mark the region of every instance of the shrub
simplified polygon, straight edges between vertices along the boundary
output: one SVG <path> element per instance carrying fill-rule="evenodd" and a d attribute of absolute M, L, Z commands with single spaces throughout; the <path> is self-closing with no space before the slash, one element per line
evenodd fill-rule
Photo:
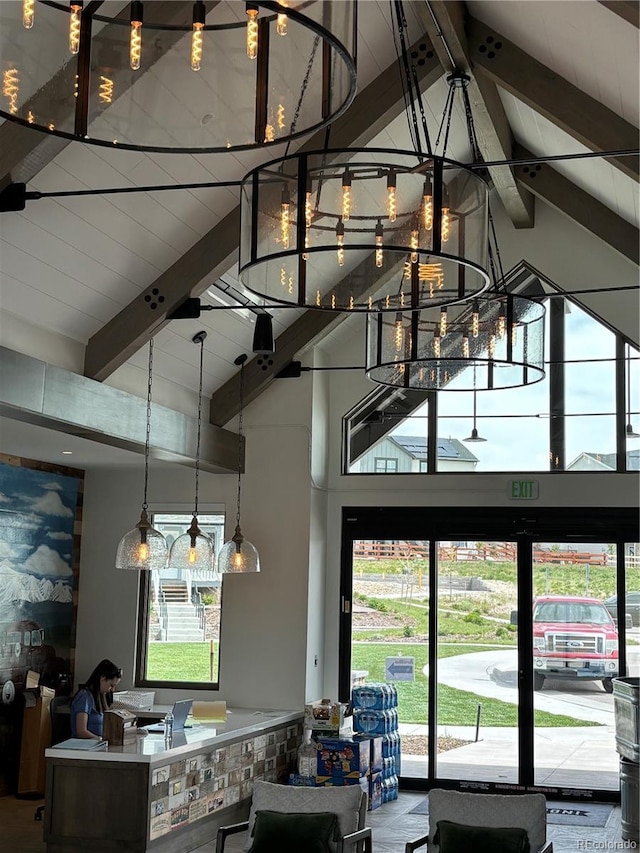
<path fill-rule="evenodd" d="M 484 620 L 483 616 L 476 610 L 469 613 L 463 617 L 463 621 L 467 623 L 478 624 L 483 624 Z"/>

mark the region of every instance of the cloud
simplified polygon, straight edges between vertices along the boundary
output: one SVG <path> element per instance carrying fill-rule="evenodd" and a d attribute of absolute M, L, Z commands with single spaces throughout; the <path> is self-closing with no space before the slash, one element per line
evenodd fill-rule
<path fill-rule="evenodd" d="M 67 517 L 73 517 L 73 512 L 63 504 L 58 494 L 52 491 L 48 491 L 45 495 L 33 501 L 32 505 L 33 509 L 46 514 Z"/>
<path fill-rule="evenodd" d="M 73 539 L 72 534 L 62 531 L 48 531 L 47 534 L 48 537 L 55 540 L 69 540 Z"/>
<path fill-rule="evenodd" d="M 49 483 L 42 484 L 42 488 L 47 490 L 51 490 L 62 491 L 62 486 L 58 482 L 54 481 L 47 482 Z"/>
<path fill-rule="evenodd" d="M 24 570 L 35 575 L 53 577 L 67 578 L 71 577 L 73 573 L 70 565 L 61 558 L 57 551 L 50 548 L 46 545 L 40 545 L 27 559 L 22 566 Z"/>
<path fill-rule="evenodd" d="M 13 562 L 22 560 L 22 552 L 25 550 L 31 550 L 31 546 L 19 543 L 11 542 L 4 540 L 0 540 L 0 560 L 4 560 Z"/>

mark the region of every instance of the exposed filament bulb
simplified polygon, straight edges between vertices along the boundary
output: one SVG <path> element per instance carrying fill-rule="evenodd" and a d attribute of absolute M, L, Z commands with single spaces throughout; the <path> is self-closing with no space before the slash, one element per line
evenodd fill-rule
<path fill-rule="evenodd" d="M 403 331 L 402 316 L 401 312 L 397 312 L 394 327 L 394 340 L 396 352 L 402 352 L 403 336 Z"/>
<path fill-rule="evenodd" d="M 471 327 L 472 338 L 477 338 L 479 334 L 479 307 L 477 301 L 474 301 L 472 308 Z"/>
<path fill-rule="evenodd" d="M 395 222 L 397 215 L 397 201 L 396 176 L 394 171 L 390 170 L 387 176 L 387 208 L 388 218 L 390 222 Z"/>
<path fill-rule="evenodd" d="M 142 2 L 139 0 L 134 0 L 131 5 L 130 32 L 130 66 L 132 70 L 139 70 L 141 65 L 142 35 L 143 13 Z"/>
<path fill-rule="evenodd" d="M 34 20 L 34 16 L 35 0 L 23 0 L 23 12 L 22 19 L 24 28 L 29 29 L 33 27 Z"/>
<path fill-rule="evenodd" d="M 434 329 L 433 342 L 433 349 L 434 357 L 438 360 L 441 356 L 441 343 L 440 332 L 439 328 Z"/>
<path fill-rule="evenodd" d="M 423 221 L 424 227 L 427 231 L 431 231 L 433 224 L 433 191 L 431 183 L 429 180 L 425 180 L 423 191 L 423 200 L 422 204 L 423 210 Z"/>
<path fill-rule="evenodd" d="M 79 53 L 80 39 L 81 13 L 83 5 L 82 0 L 71 0 L 70 7 L 69 36 L 69 52 L 74 55 Z"/>
<path fill-rule="evenodd" d="M 462 350 L 463 358 L 468 359 L 470 358 L 470 347 L 468 331 L 465 330 L 462 337 Z"/>
<path fill-rule="evenodd" d="M 490 333 L 488 337 L 488 352 L 489 358 L 493 359 L 495 355 L 495 345 L 496 339 L 494 334 Z"/>
<path fill-rule="evenodd" d="M 496 332 L 499 339 L 503 339 L 505 335 L 506 327 L 506 318 L 503 305 L 500 308 L 496 326 Z"/>
<path fill-rule="evenodd" d="M 18 111 L 19 82 L 18 70 L 14 68 L 3 71 L 3 87 L 2 92 L 4 97 L 8 98 L 8 111 L 12 114 L 16 114 Z"/>
<path fill-rule="evenodd" d="M 352 177 L 351 172 L 346 168 L 342 178 L 342 220 L 345 221 L 349 219 L 352 205 L 352 198 L 351 189 Z"/>
<path fill-rule="evenodd" d="M 343 266 L 345 262 L 344 237 L 345 230 L 343 220 L 339 219 L 336 225 L 337 260 L 339 266 Z"/>
<path fill-rule="evenodd" d="M 196 0 L 193 7 L 193 24 L 191 44 L 191 69 L 198 72 L 201 68 L 201 64 L 203 52 L 203 30 L 205 22 L 205 8 L 202 0 Z"/>
<path fill-rule="evenodd" d="M 517 344 L 517 337 L 518 339 L 517 328 L 518 328 L 516 323 L 515 322 L 512 326 L 511 331 L 511 342 L 514 348 Z"/>
<path fill-rule="evenodd" d="M 450 234 L 450 214 L 448 208 L 442 207 L 441 228 L 441 240 L 443 243 L 448 241 Z"/>
<path fill-rule="evenodd" d="M 375 243 L 376 247 L 375 252 L 375 264 L 377 268 L 381 268 L 383 265 L 383 241 L 384 235 L 382 223 L 379 219 L 375 229 Z"/>
<path fill-rule="evenodd" d="M 282 189 L 281 202 L 281 241 L 283 249 L 288 249 L 290 246 L 290 223 L 291 211 L 290 196 L 288 187 L 286 186 Z"/>
<path fill-rule="evenodd" d="M 276 31 L 279 36 L 287 36 L 287 18 L 286 14 L 279 13 L 277 16 L 276 25 Z"/>
<path fill-rule="evenodd" d="M 412 251 L 410 257 L 410 261 L 412 265 L 418 262 L 419 233 L 418 224 L 417 219 L 413 225 L 410 237 L 410 244 Z"/>
<path fill-rule="evenodd" d="M 258 53 L 258 6 L 253 3 L 246 3 L 247 24 L 246 37 L 246 52 L 249 59 L 256 60 Z"/>
<path fill-rule="evenodd" d="M 99 89 L 98 94 L 100 102 L 104 104 L 111 104 L 113 99 L 113 94 L 114 84 L 113 80 L 100 74 L 99 81 Z"/>
<path fill-rule="evenodd" d="M 440 311 L 439 328 L 440 337 L 444 338 L 447 334 L 448 322 L 448 313 L 446 307 L 442 307 Z"/>

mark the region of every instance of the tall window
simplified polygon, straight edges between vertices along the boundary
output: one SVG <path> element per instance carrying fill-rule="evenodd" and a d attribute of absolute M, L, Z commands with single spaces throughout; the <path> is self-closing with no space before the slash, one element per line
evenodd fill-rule
<path fill-rule="evenodd" d="M 615 333 L 570 300 L 555 293 L 544 299 L 548 314 L 545 331 L 545 377 L 535 384 L 509 389 L 475 391 L 457 390 L 474 385 L 463 372 L 452 379 L 445 391 L 433 392 L 380 388 L 360 403 L 345 417 L 345 474 L 390 473 L 568 471 L 609 472 L 619 470 L 617 441 L 622 423 L 626 439 L 625 470 L 638 470 L 640 455 L 640 419 L 638 397 L 640 370 L 639 352 L 624 342 L 625 358 L 617 361 L 621 349 Z M 382 463 L 390 448 L 403 449 L 397 469 Z M 617 393 L 621 376 L 626 380 L 624 408 Z M 480 440 L 470 441 L 474 424 Z M 429 455 L 429 445 L 435 437 L 434 447 Z M 550 339 L 556 342 L 552 352 Z"/>
<path fill-rule="evenodd" d="M 141 574 L 141 605 L 138 634 L 137 684 L 153 686 L 186 684 L 210 688 L 218 683 L 221 599 L 221 583 L 215 573 L 206 573 L 185 568 L 168 568 Z M 169 547 L 177 537 L 186 531 L 192 519 L 191 514 L 154 513 L 153 524 L 165 537 Z M 224 515 L 220 513 L 198 514 L 199 528 L 214 539 L 216 556 L 223 542 L 224 530 Z"/>

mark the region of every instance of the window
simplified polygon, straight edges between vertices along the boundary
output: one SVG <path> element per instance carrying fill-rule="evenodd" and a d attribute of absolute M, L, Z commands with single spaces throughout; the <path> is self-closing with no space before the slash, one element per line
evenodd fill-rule
<path fill-rule="evenodd" d="M 221 582 L 219 576 L 183 568 L 169 568 L 141 573 L 140 610 L 138 624 L 138 653 L 136 683 L 142 686 L 176 686 L 185 684 L 210 688 L 218 683 L 221 598 Z M 192 514 L 157 512 L 153 514 L 152 525 L 165 536 L 169 547 L 177 537 L 186 531 L 192 520 Z M 216 557 L 224 540 L 224 515 L 220 513 L 198 514 L 198 522 L 201 530 L 213 538 Z"/>
<path fill-rule="evenodd" d="M 398 459 L 376 457 L 374 461 L 374 469 L 375 473 L 396 473 L 398 469 Z"/>
<path fill-rule="evenodd" d="M 640 453 L 636 430 L 640 431 L 639 399 L 640 363 L 639 353 L 599 320 L 561 294 L 538 282 L 538 296 L 547 308 L 545 335 L 546 376 L 534 384 L 497 390 L 457 390 L 474 386 L 468 379 L 469 366 L 451 379 L 446 391 L 430 392 L 381 386 L 352 409 L 344 418 L 345 474 L 423 473 L 464 472 L 588 471 L 592 473 L 639 469 Z M 618 443 L 623 423 L 626 440 L 626 459 L 618 461 Z M 624 409 L 620 405 L 619 386 L 622 371 L 626 389 Z M 478 388 L 486 387 L 485 378 L 478 367 Z M 435 436 L 434 451 L 427 455 L 428 440 Z M 396 468 L 384 462 L 386 458 L 398 459 Z M 471 440 L 474 425 L 479 439 Z M 626 357 L 619 358 L 622 347 Z"/>

